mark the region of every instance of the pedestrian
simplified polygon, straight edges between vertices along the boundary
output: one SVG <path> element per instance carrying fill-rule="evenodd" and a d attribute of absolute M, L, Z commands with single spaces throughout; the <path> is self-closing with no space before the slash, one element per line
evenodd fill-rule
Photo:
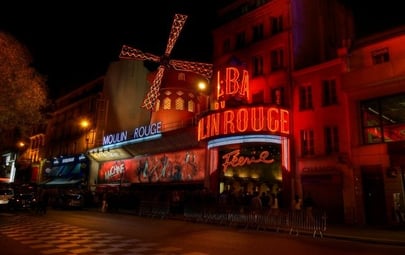
<path fill-rule="evenodd" d="M 271 199 L 270 198 L 269 194 L 266 192 L 262 192 L 261 196 L 260 197 L 263 209 L 266 210 L 268 210 L 270 206 L 270 204 L 269 204 Z"/>
<path fill-rule="evenodd" d="M 278 213 L 279 204 L 277 196 L 277 194 L 273 193 L 271 195 L 271 212 L 274 213 Z"/>
<path fill-rule="evenodd" d="M 37 212 L 39 214 L 45 214 L 47 213 L 47 209 L 49 198 L 49 196 L 48 191 L 44 188 L 40 188 L 38 194 Z"/>
<path fill-rule="evenodd" d="M 102 199 L 101 212 L 106 212 L 108 207 L 107 196 L 108 196 L 107 191 L 104 190 L 103 192 Z"/>
<path fill-rule="evenodd" d="M 313 212 L 314 202 L 310 193 L 308 193 L 305 198 L 304 201 L 303 205 L 304 205 L 306 215 L 308 219 L 308 220 L 312 222 L 314 220 L 313 216 Z"/>
<path fill-rule="evenodd" d="M 259 192 L 255 192 L 254 195 L 254 196 L 251 201 L 251 207 L 252 211 L 254 214 L 258 214 L 261 213 L 263 207 L 262 205 L 262 201 L 261 201 Z"/>
<path fill-rule="evenodd" d="M 297 193 L 294 197 L 294 198 L 292 202 L 292 209 L 295 211 L 300 211 L 302 208 L 302 200 Z"/>

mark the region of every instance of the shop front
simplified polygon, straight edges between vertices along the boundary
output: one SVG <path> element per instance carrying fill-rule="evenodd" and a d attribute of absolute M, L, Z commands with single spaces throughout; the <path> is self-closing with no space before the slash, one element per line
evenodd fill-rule
<path fill-rule="evenodd" d="M 203 189 L 205 184 L 206 170 L 206 148 L 197 142 L 195 128 L 196 127 L 162 133 L 159 128 L 155 132 L 151 132 L 149 136 L 139 132 L 133 132 L 134 136 L 114 136 L 114 139 L 106 138 L 104 147 L 92 149 L 89 153 L 92 160 L 91 187 L 99 202 L 106 196 L 115 201 L 115 205 L 121 208 L 137 209 L 141 202 L 156 202 L 167 203 L 179 198 L 183 200 L 187 193 Z M 158 128 L 161 124 L 151 125 Z M 126 131 L 121 133 L 130 133 Z"/>
<path fill-rule="evenodd" d="M 252 94 L 257 92 L 262 88 L 256 87 L 251 92 L 249 73 L 243 65 L 235 65 L 231 63 L 216 72 L 216 89 L 212 91 L 210 102 L 211 110 L 199 118 L 198 127 L 198 141 L 203 141 L 207 143 L 210 179 L 210 189 L 220 196 L 226 196 L 239 203 L 248 203 L 253 196 L 262 195 L 271 196 L 277 204 L 271 206 L 284 206 L 291 195 L 291 185 L 289 155 L 290 115 L 289 110 L 274 104 L 252 103 Z"/>
<path fill-rule="evenodd" d="M 83 153 L 78 155 L 72 155 L 62 156 L 55 158 L 47 160 L 46 161 L 43 168 L 43 172 L 41 174 L 41 184 L 45 187 L 49 188 L 54 187 L 74 186 L 81 187 L 86 187 L 87 185 L 89 170 L 89 159 Z"/>
<path fill-rule="evenodd" d="M 8 153 L 2 154 L 1 160 L 0 163 L 0 183 L 13 183 L 15 178 L 16 172 L 16 159 L 17 155 L 14 153 L 10 152 Z"/>
<path fill-rule="evenodd" d="M 42 170 L 39 174 L 40 177 L 39 186 L 47 190 L 49 198 L 49 204 L 54 207 L 66 208 L 69 204 L 65 204 L 67 195 L 70 195 L 81 199 L 80 207 L 91 204 L 90 197 L 90 193 L 88 189 L 88 184 L 89 168 L 90 162 L 88 157 L 83 154 L 78 154 L 76 155 L 66 155 L 45 160 L 43 164 Z"/>
<path fill-rule="evenodd" d="M 223 195 L 230 196 L 233 202 L 248 204 L 250 199 L 254 196 L 259 195 L 271 196 L 274 204 L 267 206 L 283 207 L 289 205 L 291 194 L 289 156 L 289 140 L 287 136 L 289 132 L 289 115 L 287 110 L 275 107 L 261 106 L 233 108 L 215 112 L 200 119 L 199 126 L 199 140 L 207 140 L 207 147 L 210 157 L 210 186 L 212 191 L 217 192 L 219 196 Z"/>

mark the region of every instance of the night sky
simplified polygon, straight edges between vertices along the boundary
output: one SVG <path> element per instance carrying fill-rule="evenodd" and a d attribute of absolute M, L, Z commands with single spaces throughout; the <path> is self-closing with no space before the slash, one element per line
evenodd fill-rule
<path fill-rule="evenodd" d="M 56 96 L 105 74 L 110 62 L 117 61 L 122 45 L 126 44 L 147 52 L 157 55 L 162 55 L 165 49 L 173 18 L 175 13 L 185 14 L 189 16 L 181 34 L 172 51 L 171 58 L 176 59 L 205 62 L 211 62 L 212 39 L 210 31 L 213 25 L 212 21 L 215 15 L 212 3 L 217 0 L 150 0 L 145 2 L 135 1 L 101 1 L 95 2 L 91 0 L 92 6 L 84 1 L 73 1 L 59 0 L 52 4 L 37 3 L 41 1 L 21 1 L 15 0 L 0 8 L 0 30 L 5 30 L 14 36 L 30 50 L 34 60 L 34 67 L 41 73 L 48 77 L 48 84 L 51 88 L 51 96 Z M 360 6 L 359 1 L 341 0 L 353 6 L 357 24 L 356 33 L 361 36 L 405 23 L 405 16 L 402 12 L 401 1 L 389 0 L 383 2 L 374 2 L 367 1 L 367 5 Z M 382 3 L 388 4 L 381 7 Z"/>

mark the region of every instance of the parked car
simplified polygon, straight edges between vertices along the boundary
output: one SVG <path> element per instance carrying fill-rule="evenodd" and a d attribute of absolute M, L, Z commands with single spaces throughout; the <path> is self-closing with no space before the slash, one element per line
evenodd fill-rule
<path fill-rule="evenodd" d="M 83 208 L 85 204 L 85 197 L 82 191 L 78 189 L 64 189 L 60 191 L 59 196 L 56 200 L 53 205 L 55 207 L 67 209 L 73 208 L 79 209 Z"/>
<path fill-rule="evenodd" d="M 27 193 L 19 193 L 15 194 L 13 198 L 10 199 L 9 205 L 9 209 L 12 210 L 22 210 L 31 209 L 35 207 L 36 206 L 37 200 L 34 192 L 31 192 Z"/>
<path fill-rule="evenodd" d="M 14 189 L 10 188 L 0 188 L 0 207 L 4 208 L 8 208 L 9 202 L 14 196 Z"/>

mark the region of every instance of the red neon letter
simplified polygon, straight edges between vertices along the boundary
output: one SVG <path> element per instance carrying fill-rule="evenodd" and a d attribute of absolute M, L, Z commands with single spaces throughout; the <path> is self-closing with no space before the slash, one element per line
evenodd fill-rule
<path fill-rule="evenodd" d="M 262 131 L 264 127 L 264 111 L 263 107 L 252 107 L 251 110 L 251 122 L 252 130 L 255 131 Z"/>
<path fill-rule="evenodd" d="M 224 127 L 224 131 L 223 129 L 224 134 L 228 134 L 228 132 L 231 133 L 235 133 L 235 127 L 233 122 L 234 120 L 234 112 L 232 111 L 224 111 L 224 119 L 223 123 Z M 229 132 L 228 130 L 229 128 Z"/>
<path fill-rule="evenodd" d="M 238 132 L 245 132 L 248 128 L 248 123 L 249 123 L 248 119 L 249 115 L 247 110 L 246 108 L 242 108 L 238 110 L 236 116 L 236 124 Z"/>

